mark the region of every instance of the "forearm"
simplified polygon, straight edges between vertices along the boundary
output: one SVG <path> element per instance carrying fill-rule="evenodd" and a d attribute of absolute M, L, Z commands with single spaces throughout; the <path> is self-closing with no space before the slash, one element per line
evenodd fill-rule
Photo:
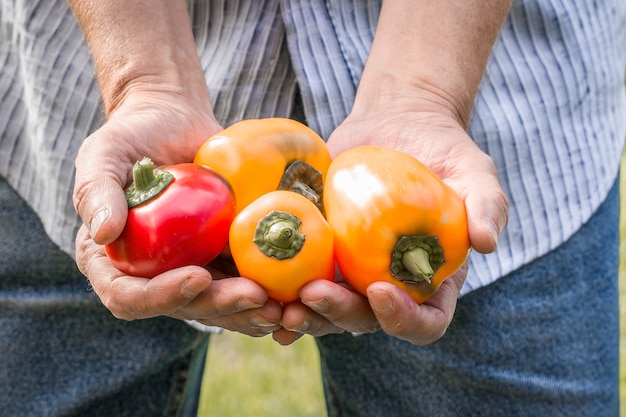
<path fill-rule="evenodd" d="M 199 105 L 206 105 L 204 96 L 208 96 L 199 60 L 197 54 L 185 0 L 69 0 L 68 1 L 84 32 L 93 54 L 99 83 L 107 115 L 111 114 L 134 88 L 147 88 L 191 96 L 198 96 Z"/>
<path fill-rule="evenodd" d="M 449 0 L 435 2 L 428 0 L 384 0 L 375 37 L 356 98 L 356 106 L 366 106 L 373 100 L 379 103 L 387 98 L 397 102 L 399 98 L 419 93 L 419 100 L 426 106 L 434 106 L 448 112 L 463 125 L 467 125 L 473 100 L 494 42 L 511 4 L 510 0 Z M 410 97 L 411 103 L 416 103 L 415 97 Z"/>

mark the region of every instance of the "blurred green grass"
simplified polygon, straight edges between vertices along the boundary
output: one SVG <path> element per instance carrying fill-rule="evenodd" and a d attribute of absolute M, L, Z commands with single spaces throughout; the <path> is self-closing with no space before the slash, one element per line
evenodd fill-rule
<path fill-rule="evenodd" d="M 313 337 L 305 336 L 289 346 L 280 346 L 269 336 L 254 338 L 227 331 L 221 334 L 211 336 L 198 417 L 255 417 L 278 416 L 323 417 L 327 416 L 323 395 L 319 364 L 319 355 Z"/>
<path fill-rule="evenodd" d="M 200 404 L 199 417 L 295 416 L 302 417 L 326 417 L 319 367 L 319 356 L 313 337 L 305 336 L 292 345 L 285 347 L 278 345 L 270 337 L 252 338 L 229 332 L 220 335 L 212 336 L 203 385 L 203 393 Z M 620 296 L 620 334 L 626 336 L 626 207 L 622 207 L 620 222 L 620 267 L 619 274 Z M 620 385 L 621 415 L 626 417 L 626 337 L 620 337 Z M 621 195 L 626 197 L 626 153 L 622 158 Z"/>

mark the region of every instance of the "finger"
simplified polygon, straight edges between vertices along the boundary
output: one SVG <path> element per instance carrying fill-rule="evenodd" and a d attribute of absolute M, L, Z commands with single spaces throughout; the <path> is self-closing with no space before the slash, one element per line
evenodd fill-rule
<path fill-rule="evenodd" d="M 467 214 L 469 236 L 472 247 L 477 251 L 483 253 L 490 253 L 496 249 L 498 240 L 508 221 L 508 200 L 498 180 L 495 167 L 491 158 L 483 154 L 483 162 L 475 164 L 476 174 L 464 176 L 468 178 L 472 178 L 472 182 L 466 187 L 463 193 L 465 196 L 464 201 Z"/>
<path fill-rule="evenodd" d="M 347 331 L 358 333 L 370 333 L 379 330 L 378 322 L 365 297 L 345 287 L 329 281 L 323 280 L 316 280 L 304 286 L 300 293 L 301 302 L 316 313 L 324 317 L 331 323 L 338 327 Z"/>
<path fill-rule="evenodd" d="M 240 277 L 217 279 L 191 302 L 186 305 L 184 311 L 178 313 L 186 315 L 185 319 L 201 319 L 208 320 L 243 312 L 254 309 L 258 309 L 264 306 L 268 303 L 268 296 L 266 291 L 258 284 L 246 278 Z M 275 323 L 279 323 L 281 310 L 279 309 Z"/>
<path fill-rule="evenodd" d="M 281 320 L 282 327 L 287 331 L 298 334 L 302 334 L 306 333 L 315 336 L 321 336 L 329 334 L 336 334 L 343 333 L 345 330 L 330 321 L 326 318 L 318 314 L 300 302 L 296 302 L 285 305 Z"/>
<path fill-rule="evenodd" d="M 433 296 L 423 304 L 416 304 L 408 294 L 390 283 L 378 282 L 371 284 L 367 289 L 367 296 L 373 311 L 377 318 L 383 330 L 390 335 L 410 342 L 417 345 L 424 345 L 435 341 L 444 335 L 452 319 L 454 312 L 459 289 L 462 281 L 461 274 L 457 274 L 444 282 Z"/>
<path fill-rule="evenodd" d="M 100 148 L 104 147 L 107 139 L 102 132 L 98 131 L 84 141 L 76 159 L 76 175 L 73 199 L 75 209 L 87 227 L 90 234 L 98 244 L 104 244 L 112 242 L 122 231 L 126 221 L 128 208 L 123 190 L 128 180 L 129 173 L 132 168 L 132 161 L 121 161 L 110 158 L 103 158 L 102 155 L 110 155 L 114 152 L 103 152 Z"/>
<path fill-rule="evenodd" d="M 269 298 L 266 303 L 260 307 L 242 311 L 237 313 L 229 314 L 202 319 L 196 319 L 201 323 L 221 327 L 233 331 L 256 337 L 264 336 L 281 329 L 280 320 L 282 313 L 282 309 L 279 303 Z"/>
<path fill-rule="evenodd" d="M 292 344 L 296 341 L 300 339 L 305 334 L 291 331 L 282 328 L 272 333 L 272 337 L 275 341 L 281 345 L 286 346 Z"/>
<path fill-rule="evenodd" d="M 504 229 L 508 221 L 508 202 L 504 193 L 501 189 L 495 191 L 490 194 L 483 194 L 473 193 L 466 198 L 465 202 L 468 220 L 468 230 L 471 244 L 474 249 L 481 253 L 488 253 L 492 252 L 496 249 L 499 237 Z"/>
<path fill-rule="evenodd" d="M 88 278 L 92 287 L 104 305 L 115 317 L 126 320 L 140 319 L 169 314 L 181 309 L 205 290 L 212 282 L 211 276 L 207 270 L 194 266 L 181 268 L 167 272 L 150 279 L 138 277 L 127 276 L 112 265 L 104 252 L 103 247 L 95 244 L 83 225 L 77 236 L 77 264 L 79 268 Z"/>

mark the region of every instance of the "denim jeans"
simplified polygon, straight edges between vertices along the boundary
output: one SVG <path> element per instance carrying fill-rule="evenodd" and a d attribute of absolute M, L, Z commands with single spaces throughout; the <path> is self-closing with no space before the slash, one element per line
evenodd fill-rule
<path fill-rule="evenodd" d="M 57 248 L 46 236 L 35 214 L 4 181 L 0 178 L 0 416 L 92 416 L 195 416 L 208 338 L 180 321 L 164 318 L 127 322 L 115 319 L 102 305 L 84 277 L 77 269 L 72 258 Z"/>
<path fill-rule="evenodd" d="M 445 335 L 438 341 L 428 346 L 418 347 L 387 336 L 382 332 L 365 336 L 331 335 L 318 338 L 329 416 L 428 416 L 432 417 L 505 416 L 572 416 L 607 417 L 619 415 L 618 365 L 619 343 L 618 308 L 618 248 L 619 188 L 616 183 L 607 199 L 594 215 L 573 237 L 550 253 L 489 285 L 460 298 L 454 319 Z"/>

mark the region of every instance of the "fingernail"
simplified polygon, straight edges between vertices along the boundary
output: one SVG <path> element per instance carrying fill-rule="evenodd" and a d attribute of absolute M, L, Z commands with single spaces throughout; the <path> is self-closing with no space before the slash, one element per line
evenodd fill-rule
<path fill-rule="evenodd" d="M 490 235 L 490 237 L 493 242 L 497 242 L 499 238 L 499 230 L 498 228 L 491 218 L 485 216 L 482 220 L 484 225 L 486 226 Z"/>
<path fill-rule="evenodd" d="M 195 276 L 190 276 L 183 284 L 181 288 L 181 294 L 186 297 L 190 299 L 194 299 L 199 294 L 207 287 L 207 278 L 199 278 Z"/>
<path fill-rule="evenodd" d="M 319 313 L 321 313 L 325 312 L 329 309 L 330 303 L 328 299 L 324 298 L 319 300 L 315 301 L 308 302 L 306 303 L 310 308 Z"/>
<path fill-rule="evenodd" d="M 277 323 L 275 323 L 268 321 L 262 317 L 260 316 L 254 316 L 250 318 L 250 323 L 254 326 L 263 327 L 261 328 L 273 327 L 277 326 Z"/>
<path fill-rule="evenodd" d="M 240 298 L 242 299 L 238 299 L 236 303 L 236 307 L 238 311 L 243 311 L 256 308 L 259 308 L 263 306 L 263 304 L 253 300 L 247 299 L 249 298 Z"/>
<path fill-rule="evenodd" d="M 110 211 L 107 206 L 97 211 L 93 217 L 89 226 L 89 232 L 92 238 L 98 234 L 98 232 L 103 224 L 110 216 Z"/>
<path fill-rule="evenodd" d="M 309 320 L 305 320 L 297 329 L 289 329 L 289 330 L 300 333 L 306 333 L 311 327 L 311 323 Z"/>
<path fill-rule="evenodd" d="M 394 305 L 393 300 L 389 294 L 389 293 L 381 291 L 372 291 L 369 295 L 369 301 L 371 306 L 373 310 L 384 313 L 388 312 L 392 309 Z"/>

